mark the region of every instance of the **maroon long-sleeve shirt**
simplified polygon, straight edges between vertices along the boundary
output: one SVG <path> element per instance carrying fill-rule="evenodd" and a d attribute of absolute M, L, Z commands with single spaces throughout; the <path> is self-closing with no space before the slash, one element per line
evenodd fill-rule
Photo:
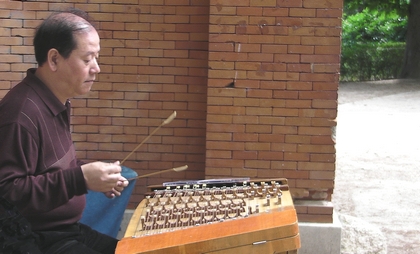
<path fill-rule="evenodd" d="M 21 212 L 31 223 L 33 230 L 46 230 L 77 222 L 80 218 L 85 205 L 85 195 L 87 189 L 79 162 L 77 161 L 70 131 L 70 102 L 63 105 L 45 85 L 34 75 L 36 69 L 30 69 L 22 82 L 12 88 L 0 102 L 0 194 L 18 207 Z"/>

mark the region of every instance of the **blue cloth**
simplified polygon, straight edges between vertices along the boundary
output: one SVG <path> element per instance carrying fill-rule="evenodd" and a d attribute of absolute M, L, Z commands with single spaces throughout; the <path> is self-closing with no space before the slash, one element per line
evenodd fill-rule
<path fill-rule="evenodd" d="M 126 208 L 135 185 L 135 180 L 129 182 L 129 185 L 124 190 L 120 196 L 112 199 L 106 197 L 103 193 L 90 191 L 89 190 L 86 196 L 86 207 L 82 215 L 80 222 L 87 225 L 100 232 L 115 238 L 117 237 L 124 214 Z M 137 176 L 137 173 L 133 170 L 122 165 L 122 176 L 126 178 L 132 178 Z"/>

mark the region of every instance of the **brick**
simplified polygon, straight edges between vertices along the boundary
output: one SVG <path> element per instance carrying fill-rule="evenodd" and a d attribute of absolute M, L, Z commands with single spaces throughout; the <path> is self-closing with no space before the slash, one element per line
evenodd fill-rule
<path fill-rule="evenodd" d="M 284 160 L 287 161 L 297 161 L 295 162 L 304 161 L 308 161 L 310 160 L 310 156 L 309 153 L 301 153 L 288 152 L 284 153 Z M 300 166 L 299 169 L 301 169 Z"/>
<path fill-rule="evenodd" d="M 325 28 L 327 27 L 315 27 L 314 30 L 314 35 L 318 37 L 322 36 L 327 37 L 340 37 L 341 35 L 341 29 L 339 28 L 331 27 Z"/>
<path fill-rule="evenodd" d="M 256 16 L 250 16 L 248 25 L 251 25 L 252 28 L 253 26 L 252 25 L 257 25 L 258 29 L 259 27 L 260 34 L 267 34 L 268 31 L 265 30 L 271 30 L 270 28 L 275 25 L 276 25 L 276 22 L 275 17 L 270 17 L 264 16 L 266 17 Z"/>
<path fill-rule="evenodd" d="M 337 9 L 333 9 L 328 8 L 324 9 L 317 9 L 316 12 L 316 16 L 319 17 L 326 17 L 330 18 L 332 17 L 341 18 L 343 13 L 343 10 L 338 8 Z"/>
<path fill-rule="evenodd" d="M 343 8 L 343 1 L 334 1 L 316 0 L 302 0 L 303 6 L 303 7 L 308 8 L 327 8 L 331 9 L 338 8 Z"/>
<path fill-rule="evenodd" d="M 207 122 L 210 123 L 232 123 L 232 116 L 230 115 L 221 115 L 223 116 L 217 115 L 211 115 L 207 116 Z"/>
<path fill-rule="evenodd" d="M 260 7 L 258 6 L 265 7 L 276 7 L 277 3 L 277 0 L 250 0 L 250 7 L 255 6 Z"/>
<path fill-rule="evenodd" d="M 290 8 L 289 11 L 289 15 L 292 17 L 316 17 L 316 9 L 304 8 Z"/>
<path fill-rule="evenodd" d="M 335 163 L 336 162 L 336 158 L 335 154 L 311 154 L 310 157 L 311 158 L 310 160 L 314 162 L 331 162 Z"/>
<path fill-rule="evenodd" d="M 332 74 L 326 73 L 303 73 L 300 75 L 301 81 L 309 81 L 326 82 L 338 82 L 339 74 L 337 73 L 330 73 Z"/>
<path fill-rule="evenodd" d="M 0 44 L 3 45 L 11 45 L 11 46 L 15 45 L 19 45 L 19 46 L 21 45 L 23 40 L 21 39 L 23 38 L 15 37 L 8 38 L 6 37 L 0 37 Z M 10 57 L 12 57 L 11 55 Z"/>
<path fill-rule="evenodd" d="M 129 66 L 125 65 L 123 66 L 114 66 L 113 69 L 113 73 L 117 73 L 128 74 L 134 74 L 138 73 L 138 67 L 136 66 Z"/>
<path fill-rule="evenodd" d="M 1 64 L 0 65 L 0 72 L 10 71 L 11 69 L 11 64 L 5 63 Z M 0 90 L 2 87 L 2 82 L 0 82 Z M 7 88 L 9 88 L 8 86 Z"/>
<path fill-rule="evenodd" d="M 303 26 L 325 27 L 336 27 L 341 25 L 341 19 L 335 18 L 303 18 L 302 23 Z"/>
<path fill-rule="evenodd" d="M 333 154 L 335 153 L 335 149 L 333 146 L 329 145 L 313 145 L 299 144 L 297 148 L 298 148 L 297 152 L 304 152 L 313 153 L 326 154 L 330 153 Z"/>
<path fill-rule="evenodd" d="M 287 89 L 286 88 L 286 82 L 276 81 L 266 81 L 264 80 L 259 83 L 261 83 L 260 87 L 263 89 L 281 90 Z M 275 101 L 280 103 L 276 103 L 276 107 L 280 106 L 284 106 L 284 104 L 281 100 L 277 100 Z M 266 102 L 268 101 L 263 101 Z M 262 103 L 261 105 L 263 105 Z"/>
<path fill-rule="evenodd" d="M 223 8 L 227 6 L 233 6 L 237 7 L 242 6 L 250 6 L 250 0 L 226 0 L 224 1 L 216 1 L 217 7 L 218 8 Z"/>
<path fill-rule="evenodd" d="M 249 133 L 272 133 L 272 127 L 269 125 L 252 125 L 250 124 L 245 126 L 245 131 Z"/>
<path fill-rule="evenodd" d="M 0 80 L 5 81 L 21 81 L 19 80 L 23 79 L 24 75 L 20 73 L 14 73 L 4 72 L 0 72 Z"/>
<path fill-rule="evenodd" d="M 273 111 L 273 115 L 276 116 L 285 116 L 283 117 L 290 116 L 297 116 L 299 115 L 299 111 L 298 109 L 282 108 L 274 108 Z"/>
<path fill-rule="evenodd" d="M 331 46 L 335 46 L 340 45 L 341 42 L 339 37 L 324 37 L 312 36 L 314 37 L 308 36 L 306 36 L 301 38 L 302 45 L 318 45 L 327 46 L 327 45 Z"/>
<path fill-rule="evenodd" d="M 335 163 L 324 163 L 306 162 L 299 162 L 298 165 L 299 169 L 302 170 L 307 170 L 312 171 L 316 170 L 321 171 L 334 171 L 335 169 Z"/>
<path fill-rule="evenodd" d="M 310 118 L 296 117 L 289 117 L 285 118 L 285 125 L 294 126 L 311 126 L 311 120 Z"/>
<path fill-rule="evenodd" d="M 219 6 L 221 5 L 215 6 L 211 5 L 209 9 L 209 13 L 211 13 L 214 15 L 236 15 L 237 13 L 237 9 L 241 8 L 239 6 L 238 8 L 231 6 L 232 7 L 224 6 Z M 243 9 L 247 9 L 249 8 L 245 8 Z"/>
<path fill-rule="evenodd" d="M 313 98 L 311 99 L 329 100 L 337 100 L 338 95 L 337 92 L 329 91 L 303 91 L 299 92 L 299 98 L 302 99 L 306 99 Z"/>
<path fill-rule="evenodd" d="M 334 141 L 332 139 L 331 134 L 332 136 L 331 130 L 329 136 L 328 134 L 323 136 L 315 136 L 311 138 L 311 143 L 314 144 L 320 144 L 322 145 L 327 144 L 334 145 Z"/>
<path fill-rule="evenodd" d="M 26 72 L 27 69 L 35 67 L 34 64 L 17 63 L 16 64 L 12 64 L 11 63 L 10 68 L 11 66 L 10 71 L 15 72 L 22 72 L 22 73 Z"/>
<path fill-rule="evenodd" d="M 249 38 L 249 43 L 258 43 L 267 44 L 271 44 L 275 43 L 275 38 L 277 38 L 273 35 L 250 35 Z"/>
<path fill-rule="evenodd" d="M 286 135 L 285 138 L 284 142 L 286 143 L 299 144 L 311 144 L 311 136 L 307 135 L 306 136 L 302 135 Z"/>
<path fill-rule="evenodd" d="M 273 94 L 271 90 L 249 90 L 247 93 L 247 97 L 252 98 L 270 98 L 274 97 L 271 95 Z"/>
<path fill-rule="evenodd" d="M 264 116 L 260 116 L 259 118 L 259 122 L 260 124 L 277 125 L 284 125 L 286 123 L 285 118 L 279 117 Z"/>
<path fill-rule="evenodd" d="M 242 16 L 263 16 L 263 11 L 264 8 L 260 7 L 239 7 L 235 8 L 231 8 L 229 15 L 230 14 Z M 265 16 L 270 16 L 268 15 L 264 15 Z"/>
<path fill-rule="evenodd" d="M 154 76 L 150 76 L 149 81 L 150 79 L 150 83 L 161 84 L 170 84 L 174 83 L 174 77 L 172 76 L 158 76 L 152 75 Z"/>
<path fill-rule="evenodd" d="M 336 82 L 313 82 L 313 84 L 314 90 L 337 91 L 337 87 L 338 87 Z"/>
<path fill-rule="evenodd" d="M 284 160 L 283 153 L 279 152 L 269 151 L 259 151 L 258 156 L 258 160 L 261 160 L 269 162 L 271 160 Z"/>
<path fill-rule="evenodd" d="M 314 64 L 313 69 L 314 72 L 317 73 L 332 73 L 336 74 L 339 73 L 340 69 L 340 67 L 339 63 L 335 64 Z"/>
<path fill-rule="evenodd" d="M 233 123 L 236 124 L 258 124 L 259 120 L 258 121 L 258 116 L 251 116 L 247 115 L 245 116 L 233 116 Z"/>
<path fill-rule="evenodd" d="M 332 127 L 337 125 L 337 121 L 335 119 L 319 118 L 312 118 L 312 126 L 325 126 Z"/>
<path fill-rule="evenodd" d="M 313 72 L 313 65 L 309 64 L 287 64 L 287 71 L 290 72 L 300 72 L 300 73 L 304 72 L 309 73 L 309 72 Z"/>
<path fill-rule="evenodd" d="M 315 54 L 320 55 L 338 54 L 340 54 L 340 46 L 315 46 Z"/>
<path fill-rule="evenodd" d="M 339 63 L 339 56 L 335 55 L 302 55 L 301 58 L 301 62 L 308 63 L 329 63 L 327 64 L 335 63 Z"/>
<path fill-rule="evenodd" d="M 333 181 L 331 180 L 299 180 L 296 187 L 301 188 L 307 188 L 311 189 L 315 187 L 323 189 L 324 188 L 332 188 L 333 186 Z"/>
<path fill-rule="evenodd" d="M 314 127 L 304 126 L 300 126 L 298 130 L 298 134 L 301 135 L 331 135 L 331 128 L 325 127 Z"/>
<path fill-rule="evenodd" d="M 292 134 L 297 134 L 297 127 L 293 126 L 274 126 L 273 129 L 273 133 L 280 134 L 287 134 L 285 135 Z"/>
<path fill-rule="evenodd" d="M 233 159 L 229 160 L 211 159 L 208 158 L 206 161 L 206 167 L 207 165 L 210 167 L 230 167 L 243 168 L 244 166 L 244 161 L 242 160 L 235 160 Z"/>
<path fill-rule="evenodd" d="M 293 170 L 293 173 L 295 171 L 297 166 L 297 162 L 279 161 L 273 161 L 272 164 L 272 169 L 275 170 Z M 284 172 L 286 171 L 283 171 L 283 173 L 282 177 L 285 177 L 292 178 L 294 177 L 290 177 L 290 174 L 286 176 Z M 289 181 L 289 187 L 291 182 L 292 181 Z"/>
<path fill-rule="evenodd" d="M 304 0 L 277 0 L 277 7 L 302 7 L 303 1 Z"/>
<path fill-rule="evenodd" d="M 232 159 L 239 159 L 237 160 L 244 159 L 254 159 L 254 160 L 258 158 L 258 154 L 257 151 L 233 151 L 232 155 Z"/>
<path fill-rule="evenodd" d="M 7 29 L 9 33 L 10 34 L 3 33 L 2 29 L 0 27 L 0 34 L 6 36 L 10 36 L 27 37 L 32 37 L 34 32 L 33 33 L 33 29 L 19 28 Z"/>
<path fill-rule="evenodd" d="M 263 142 L 270 142 L 281 143 L 285 142 L 285 135 L 274 133 L 276 134 L 259 134 L 258 137 L 258 141 Z"/>
<path fill-rule="evenodd" d="M 19 1 L 2 1 L 1 4 L 1 9 L 8 9 L 12 10 L 16 9 L 20 10 L 22 9 L 23 3 Z"/>
<path fill-rule="evenodd" d="M 337 100 L 329 100 L 315 99 L 314 101 L 313 99 L 312 106 L 314 108 L 325 108 L 336 109 L 338 105 L 338 104 Z"/>
<path fill-rule="evenodd" d="M 232 139 L 232 133 L 208 133 L 207 136 L 207 140 L 215 141 L 219 140 L 220 141 L 231 141 Z"/>
<path fill-rule="evenodd" d="M 75 8 L 81 9 L 89 13 L 93 12 L 97 12 L 100 11 L 100 5 L 98 4 L 93 4 L 85 3 L 87 4 L 81 3 L 76 3 L 75 6 Z"/>
<path fill-rule="evenodd" d="M 310 117 L 318 117 L 322 118 L 323 117 L 329 119 L 335 119 L 337 116 L 337 110 L 333 109 L 323 109 L 325 110 L 317 109 L 301 109 L 300 114 L 301 116 Z"/>
<path fill-rule="evenodd" d="M 233 132 L 231 133 L 237 132 L 241 132 L 243 133 L 245 129 L 245 126 L 240 124 L 207 124 L 207 131 L 210 132 Z"/>
<path fill-rule="evenodd" d="M 263 169 L 269 169 L 270 167 L 270 163 L 269 161 L 261 160 L 245 160 L 244 167 L 247 169 L 258 169 L 256 170 Z"/>

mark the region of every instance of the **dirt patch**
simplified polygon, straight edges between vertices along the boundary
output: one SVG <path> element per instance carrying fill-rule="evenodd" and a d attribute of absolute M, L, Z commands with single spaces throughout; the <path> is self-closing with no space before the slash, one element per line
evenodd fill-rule
<path fill-rule="evenodd" d="M 339 214 L 343 223 L 342 246 L 342 253 L 420 253 L 420 194 L 420 137 L 420 81 L 410 80 L 391 80 L 360 83 L 341 83 L 339 90 L 339 101 L 336 136 L 337 166 L 333 202 L 336 210 Z M 378 248 L 368 249 L 370 241 L 374 243 Z"/>

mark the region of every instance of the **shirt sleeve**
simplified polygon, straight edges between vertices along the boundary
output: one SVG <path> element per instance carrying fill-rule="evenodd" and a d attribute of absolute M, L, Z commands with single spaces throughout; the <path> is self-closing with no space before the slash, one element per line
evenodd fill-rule
<path fill-rule="evenodd" d="M 87 193 L 87 189 L 80 166 L 75 163 L 75 167 L 66 169 L 54 168 L 49 168 L 44 165 L 39 165 L 39 143 L 37 138 L 17 123 L 12 123 L 7 125 L 0 127 L 0 190 L 2 190 L 2 196 L 12 202 L 21 210 L 47 212 L 67 203 L 70 199 L 76 195 L 81 195 Z"/>

